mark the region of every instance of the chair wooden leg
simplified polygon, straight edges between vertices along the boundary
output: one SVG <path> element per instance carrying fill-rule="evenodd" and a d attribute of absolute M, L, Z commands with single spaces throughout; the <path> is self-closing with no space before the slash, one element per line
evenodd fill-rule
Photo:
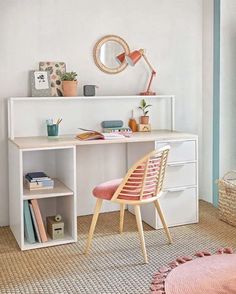
<path fill-rule="evenodd" d="M 85 250 L 85 254 L 87 254 L 89 250 L 93 236 L 97 221 L 101 207 L 103 200 L 104 199 L 97 199 L 94 213 L 92 220 L 92 222 L 90 228 L 87 242 Z"/>
<path fill-rule="evenodd" d="M 125 208 L 125 204 L 120 204 L 120 233 L 124 232 L 123 231 L 124 217 Z"/>
<path fill-rule="evenodd" d="M 155 200 L 154 202 L 155 206 L 160 218 L 165 231 L 168 238 L 170 244 L 172 243 L 172 239 L 167 225 L 165 221 L 165 219 L 162 211 L 158 200 Z"/>
<path fill-rule="evenodd" d="M 147 253 L 146 252 L 145 241 L 144 237 L 142 221 L 141 216 L 140 207 L 139 205 L 135 205 L 134 207 L 136 219 L 138 229 L 140 237 L 141 245 L 144 258 L 145 263 L 148 263 Z"/>

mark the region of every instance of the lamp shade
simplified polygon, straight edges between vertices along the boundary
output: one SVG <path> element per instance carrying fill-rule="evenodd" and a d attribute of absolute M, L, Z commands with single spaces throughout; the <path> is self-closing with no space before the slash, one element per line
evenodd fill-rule
<path fill-rule="evenodd" d="M 125 52 L 122 53 L 117 56 L 116 55 L 116 60 L 119 64 L 123 64 L 123 63 L 125 60 Z"/>
<path fill-rule="evenodd" d="M 141 50 L 136 50 L 127 55 L 125 57 L 126 60 L 129 65 L 133 66 L 139 61 L 143 54 L 143 51 Z"/>

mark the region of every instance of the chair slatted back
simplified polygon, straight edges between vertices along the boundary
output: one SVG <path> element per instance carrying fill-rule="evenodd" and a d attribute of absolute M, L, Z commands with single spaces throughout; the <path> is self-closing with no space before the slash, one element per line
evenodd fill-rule
<path fill-rule="evenodd" d="M 113 196 L 112 200 L 118 199 L 133 200 L 141 200 L 147 198 L 154 197 L 161 192 L 163 184 L 164 177 L 168 154 L 170 148 L 171 147 L 167 146 L 161 149 L 153 151 L 145 156 L 137 162 L 130 168 L 122 182 Z"/>

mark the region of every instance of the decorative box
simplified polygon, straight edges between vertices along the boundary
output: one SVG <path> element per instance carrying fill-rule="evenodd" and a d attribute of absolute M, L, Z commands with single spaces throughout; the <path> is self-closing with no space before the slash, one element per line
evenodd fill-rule
<path fill-rule="evenodd" d="M 138 124 L 138 131 L 141 132 L 150 132 L 151 130 L 151 124 Z"/>
<path fill-rule="evenodd" d="M 53 240 L 57 239 L 61 239 L 64 238 L 64 223 L 63 221 L 59 221 L 59 222 L 55 220 L 55 216 L 49 216 L 47 217 L 46 218 L 47 228 L 47 232 L 49 235 Z"/>

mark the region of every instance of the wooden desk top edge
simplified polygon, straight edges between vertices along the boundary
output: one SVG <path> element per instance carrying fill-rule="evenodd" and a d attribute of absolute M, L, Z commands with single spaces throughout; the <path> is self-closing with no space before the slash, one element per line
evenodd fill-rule
<path fill-rule="evenodd" d="M 101 140 L 81 141 L 75 138 L 75 135 L 63 135 L 58 138 L 50 139 L 46 136 L 21 137 L 15 137 L 15 139 L 9 139 L 9 141 L 16 145 L 20 149 L 28 149 L 47 148 L 58 147 L 91 145 L 108 144 L 130 143 L 141 142 L 161 141 L 176 140 L 187 140 L 196 139 L 198 135 L 180 132 L 176 131 L 164 130 L 156 130 L 158 131 L 146 132 L 142 132 L 132 133 L 131 137 L 127 137 L 119 139 L 105 140 Z"/>

